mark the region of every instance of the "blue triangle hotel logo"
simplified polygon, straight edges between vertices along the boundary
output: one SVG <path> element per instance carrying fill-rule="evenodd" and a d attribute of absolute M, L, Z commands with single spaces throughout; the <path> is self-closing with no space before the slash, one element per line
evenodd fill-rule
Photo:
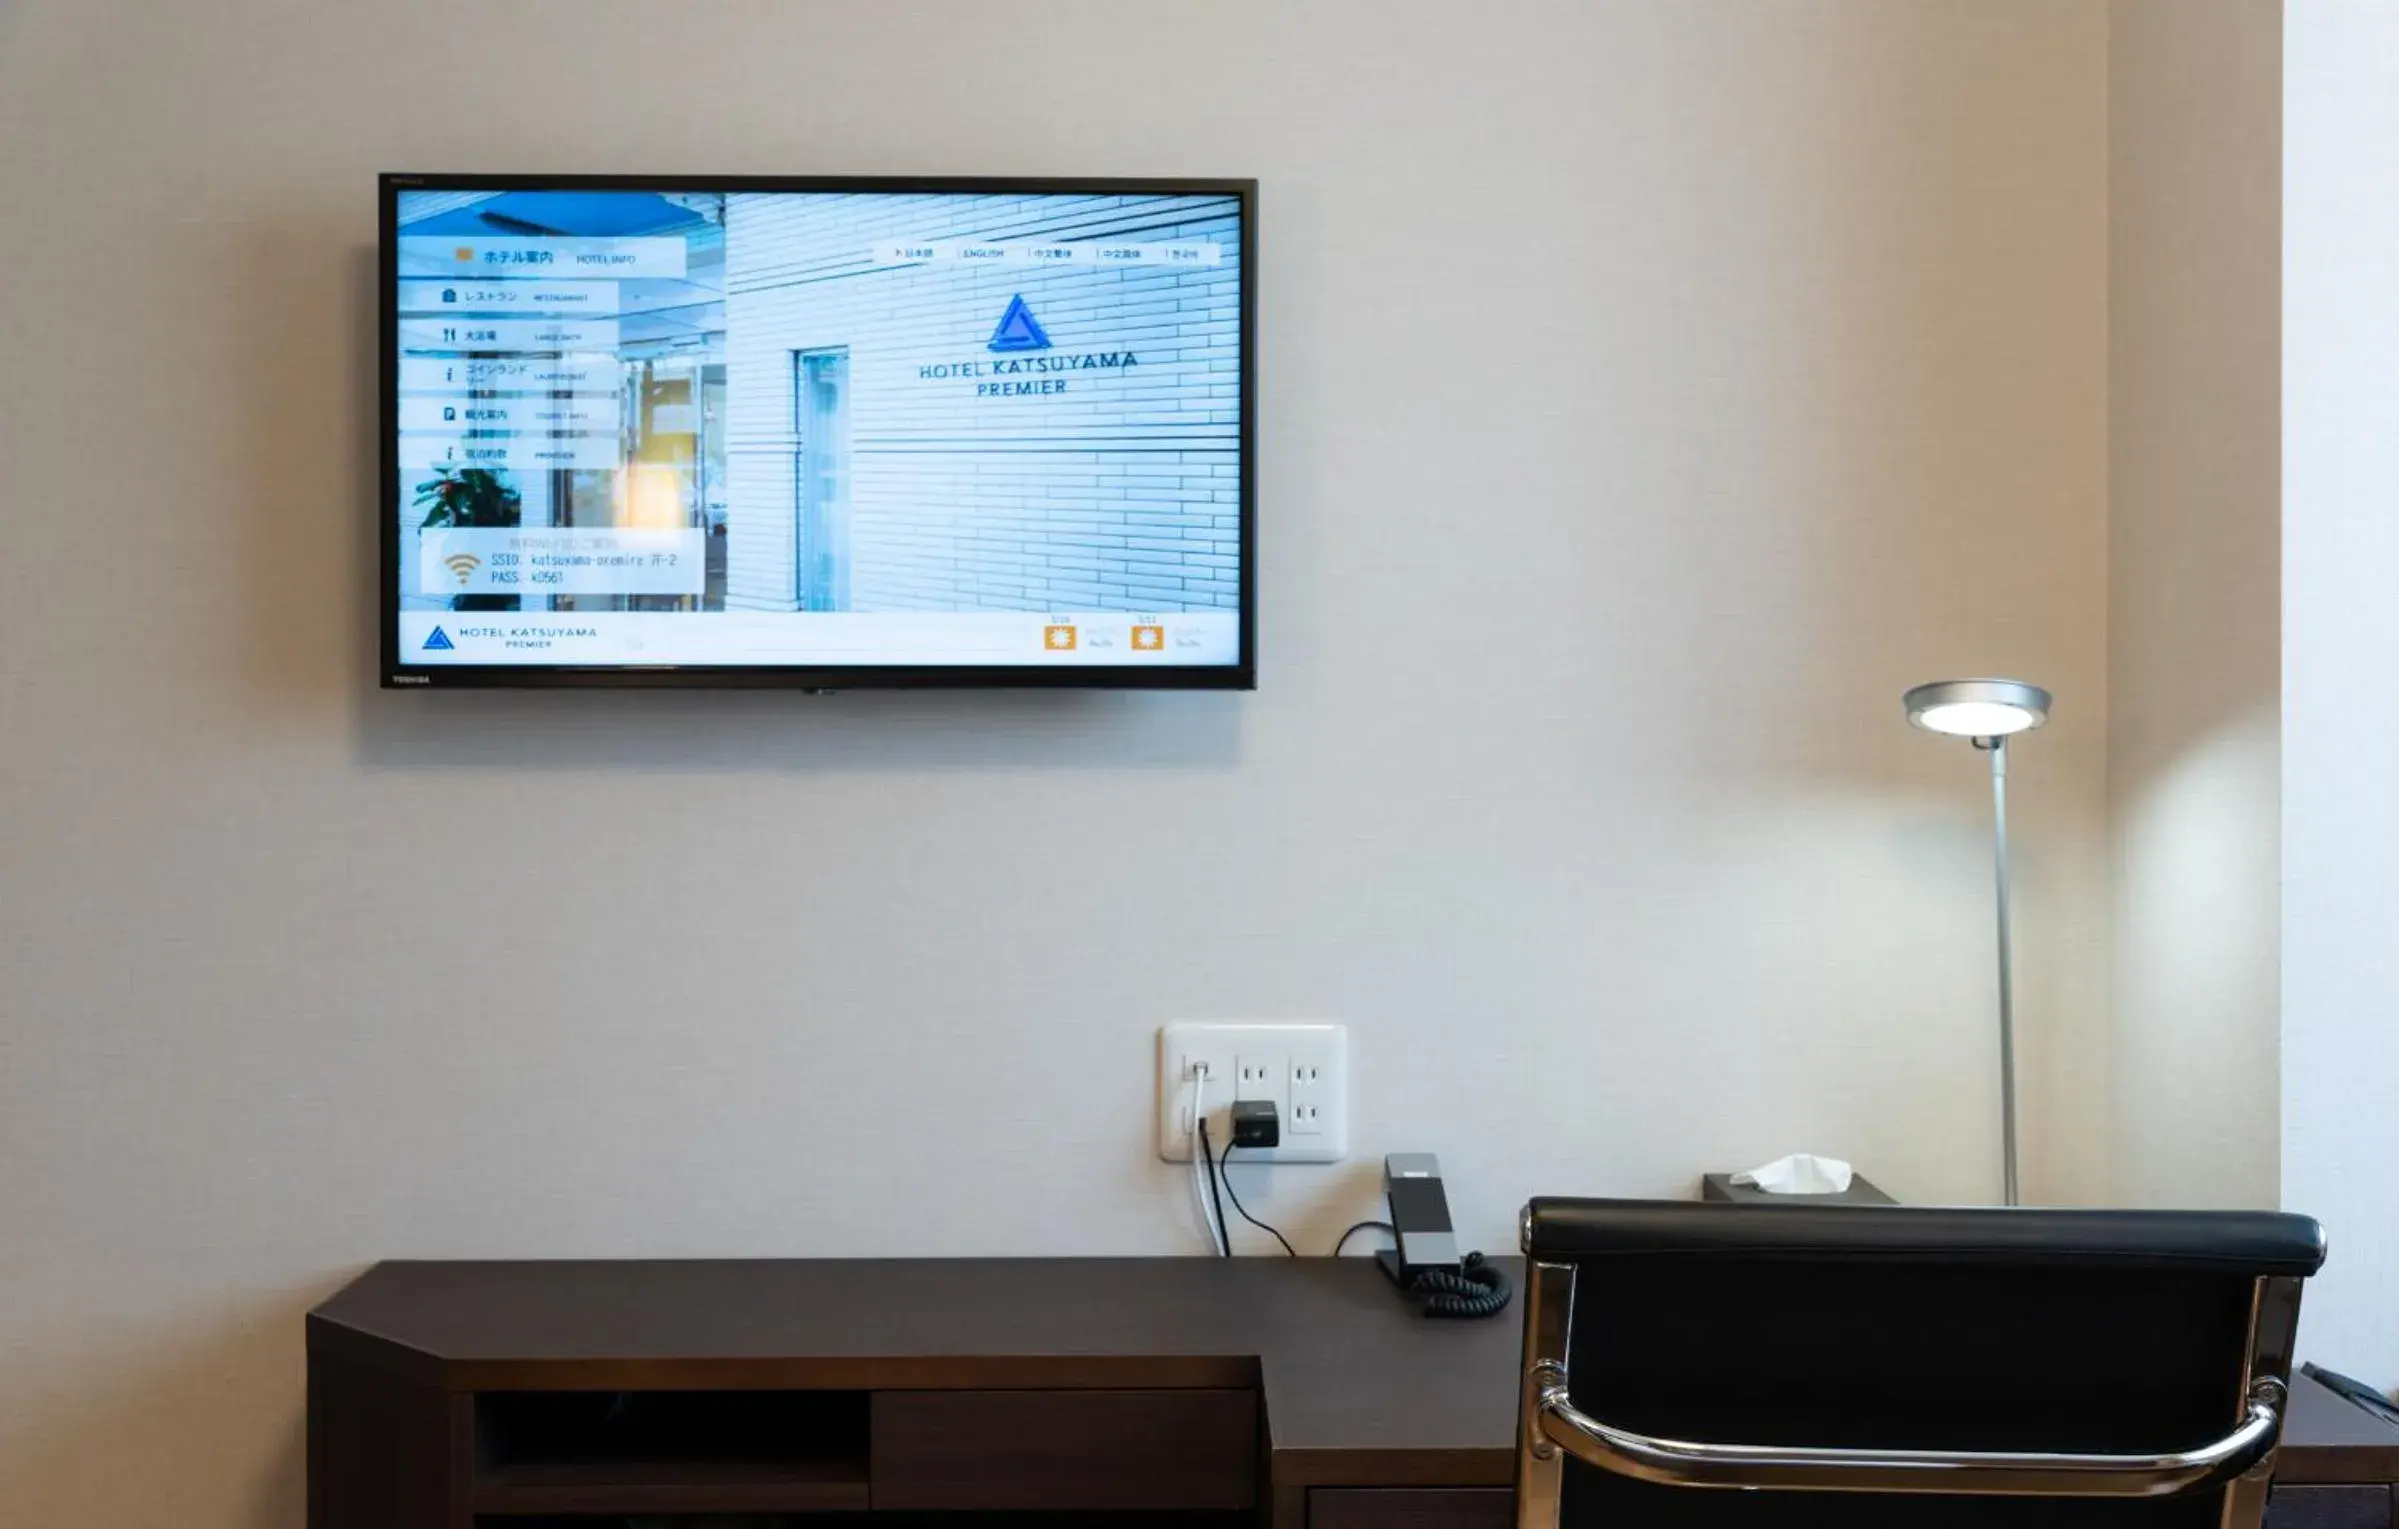
<path fill-rule="evenodd" d="M 987 349 L 996 353 L 1032 351 L 1050 348 L 1051 342 L 1021 295 L 1013 295 L 988 344 Z"/>
<path fill-rule="evenodd" d="M 441 627 L 437 624 L 422 645 L 424 651 L 449 651 L 454 649 L 454 644 Z"/>

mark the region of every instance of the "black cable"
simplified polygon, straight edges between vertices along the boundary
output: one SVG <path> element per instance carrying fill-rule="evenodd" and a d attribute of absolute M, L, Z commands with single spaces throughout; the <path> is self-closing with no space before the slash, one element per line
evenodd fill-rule
<path fill-rule="evenodd" d="M 1343 1233 L 1329 1256 L 1339 1257 L 1348 1240 L 1358 1232 L 1371 1229 L 1378 1229 L 1388 1233 L 1395 1231 L 1390 1223 L 1377 1220 L 1369 1220 L 1354 1224 Z"/>
<path fill-rule="evenodd" d="M 1228 1146 L 1224 1159 L 1224 1191 L 1231 1196 L 1236 1212 L 1252 1225 L 1268 1232 L 1280 1243 L 1288 1256 L 1298 1258 L 1296 1251 L 1280 1231 L 1252 1216 L 1241 1203 L 1230 1176 L 1231 1153 L 1235 1148 Z"/>
<path fill-rule="evenodd" d="M 1229 1230 L 1224 1221 L 1222 1196 L 1218 1189 L 1216 1162 L 1210 1145 L 1207 1124 L 1203 1114 L 1196 1122 L 1198 1142 L 1206 1168 L 1208 1182 L 1216 1213 L 1216 1229 L 1219 1240 L 1219 1255 L 1225 1257 L 1231 1257 Z"/>

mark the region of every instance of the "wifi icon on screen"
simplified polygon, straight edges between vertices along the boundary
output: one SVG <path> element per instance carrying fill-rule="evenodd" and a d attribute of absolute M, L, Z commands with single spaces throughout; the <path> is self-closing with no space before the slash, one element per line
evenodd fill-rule
<path fill-rule="evenodd" d="M 454 575 L 462 588 L 468 583 L 472 574 L 481 564 L 481 558 L 471 553 L 461 552 L 449 555 L 442 560 Z"/>

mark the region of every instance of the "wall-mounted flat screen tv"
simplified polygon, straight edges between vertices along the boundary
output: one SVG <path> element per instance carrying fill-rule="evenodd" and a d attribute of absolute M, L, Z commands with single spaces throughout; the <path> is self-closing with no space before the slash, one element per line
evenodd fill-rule
<path fill-rule="evenodd" d="M 1254 181 L 547 177 L 392 174 L 381 180 L 384 685 L 929 685 L 1249 687 L 1255 684 Z"/>

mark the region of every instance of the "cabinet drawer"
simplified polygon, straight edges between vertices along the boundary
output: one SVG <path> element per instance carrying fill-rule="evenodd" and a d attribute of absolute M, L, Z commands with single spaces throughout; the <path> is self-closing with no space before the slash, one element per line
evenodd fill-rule
<path fill-rule="evenodd" d="M 1511 1529 L 1514 1515 L 1514 1491 L 1503 1488 L 1444 1489 L 1343 1489 L 1312 1490 L 1309 1502 L 1308 1529 Z"/>
<path fill-rule="evenodd" d="M 1254 1507 L 1259 1449 L 1255 1393 L 1218 1390 L 879 1392 L 871 1400 L 871 1493 L 875 1509 L 1236 1510 Z"/>
<path fill-rule="evenodd" d="M 2265 1529 L 2391 1529 L 2393 1518 L 2392 1488 L 2384 1485 L 2277 1485 L 2271 1488 L 2264 1516 Z"/>

